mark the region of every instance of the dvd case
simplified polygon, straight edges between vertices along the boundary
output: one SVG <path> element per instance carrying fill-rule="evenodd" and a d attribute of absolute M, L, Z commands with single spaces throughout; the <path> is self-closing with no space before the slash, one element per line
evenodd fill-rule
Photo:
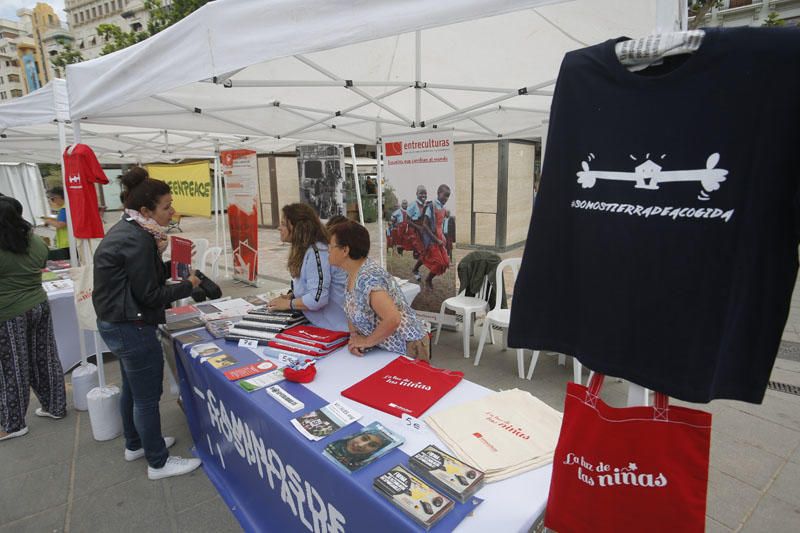
<path fill-rule="evenodd" d="M 377 492 L 427 530 L 444 517 L 454 507 L 454 502 L 446 496 L 439 492 L 401 465 L 398 465 L 374 479 L 373 486 Z"/>
<path fill-rule="evenodd" d="M 456 458 L 433 445 L 429 445 L 409 458 L 409 467 L 415 472 L 461 502 L 465 502 L 484 485 L 484 472 Z"/>

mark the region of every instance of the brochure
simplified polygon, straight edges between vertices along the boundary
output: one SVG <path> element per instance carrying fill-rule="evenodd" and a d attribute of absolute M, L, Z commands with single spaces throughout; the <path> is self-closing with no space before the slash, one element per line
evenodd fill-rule
<path fill-rule="evenodd" d="M 224 319 L 218 320 L 210 321 L 206 323 L 206 328 L 209 333 L 215 338 L 224 338 L 227 333 L 233 328 L 237 321 L 233 320 Z"/>
<path fill-rule="evenodd" d="M 207 361 L 215 368 L 222 368 L 234 365 L 238 363 L 236 359 L 230 355 L 226 354 L 221 354 L 209 358 Z"/>
<path fill-rule="evenodd" d="M 463 462 L 433 445 L 429 445 L 409 458 L 409 468 L 427 480 L 440 487 L 460 501 L 465 502 L 478 490 L 483 486 L 484 478 L 484 472 Z"/>
<path fill-rule="evenodd" d="M 229 370 L 224 372 L 225 377 L 229 380 L 234 381 L 271 371 L 277 368 L 276 364 L 270 361 L 259 361 L 261 362 L 254 363 L 238 368 Z"/>
<path fill-rule="evenodd" d="M 361 415 L 341 402 L 335 401 L 317 410 L 302 415 L 295 419 L 291 420 L 292 425 L 303 435 L 310 440 L 317 441 L 322 439 L 334 433 L 343 427 L 361 418 Z"/>
<path fill-rule="evenodd" d="M 205 339 L 205 337 L 197 332 L 189 332 L 178 335 L 173 338 L 183 346 L 201 341 Z"/>
<path fill-rule="evenodd" d="M 364 427 L 360 431 L 338 440 L 334 441 L 327 445 L 323 452 L 326 457 L 346 472 L 352 472 L 356 471 L 384 455 L 404 442 L 404 438 L 400 435 L 395 433 L 376 421 Z"/>
<path fill-rule="evenodd" d="M 213 343 L 205 343 L 201 344 L 194 345 L 190 350 L 190 354 L 193 358 L 202 357 L 209 357 L 222 352 L 222 349 L 217 345 Z"/>
<path fill-rule="evenodd" d="M 427 530 L 446 515 L 454 507 L 454 502 L 423 481 L 401 465 L 398 465 L 374 479 L 373 487 L 394 505 L 421 525 Z"/>
<path fill-rule="evenodd" d="M 254 377 L 238 381 L 238 385 L 247 392 L 252 392 L 267 387 L 284 380 L 283 370 L 282 368 L 278 368 L 271 371 Z"/>
<path fill-rule="evenodd" d="M 175 236 L 171 236 L 171 278 L 174 280 L 188 279 L 192 271 L 192 249 L 193 245 L 192 240 Z"/>
<path fill-rule="evenodd" d="M 198 317 L 193 317 L 185 320 L 181 320 L 173 322 L 168 322 L 164 325 L 168 332 L 184 331 L 191 329 L 195 329 L 203 327 L 204 323 L 202 319 Z"/>

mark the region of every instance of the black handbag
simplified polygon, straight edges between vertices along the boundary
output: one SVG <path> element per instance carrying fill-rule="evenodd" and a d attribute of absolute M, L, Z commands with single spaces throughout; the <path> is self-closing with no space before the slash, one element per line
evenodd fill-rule
<path fill-rule="evenodd" d="M 200 279 L 200 285 L 192 290 L 192 298 L 197 302 L 201 302 L 207 299 L 207 298 L 213 300 L 222 297 L 222 290 L 215 282 L 206 276 L 201 271 L 196 270 L 194 275 Z"/>

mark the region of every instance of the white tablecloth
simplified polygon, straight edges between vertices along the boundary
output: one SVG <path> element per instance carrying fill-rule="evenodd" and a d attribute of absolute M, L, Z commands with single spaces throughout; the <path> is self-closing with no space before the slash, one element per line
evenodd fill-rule
<path fill-rule="evenodd" d="M 81 361 L 81 353 L 79 339 L 79 330 L 73 289 L 65 289 L 47 293 L 52 317 L 59 356 L 65 374 Z M 96 354 L 94 331 L 83 331 L 87 355 Z M 97 337 L 101 350 L 109 351 L 98 334 Z"/>
<path fill-rule="evenodd" d="M 547 466 L 504 480 L 485 485 L 475 496 L 486 500 L 454 530 L 459 533 L 468 532 L 482 533 L 491 532 L 527 532 L 535 520 L 544 510 L 548 495 L 552 466 Z M 410 430 L 401 419 L 341 396 L 340 391 L 380 369 L 398 356 L 382 350 L 376 350 L 363 357 L 353 356 L 344 348 L 317 363 L 318 371 L 314 381 L 305 385 L 308 389 L 329 401 L 337 400 L 354 407 L 362 415 L 362 421 L 377 420 L 389 427 L 402 433 L 406 440 L 401 449 L 410 456 L 430 443 L 447 449 L 434 433 L 424 425 L 421 431 Z M 459 384 L 427 411 L 422 417 L 492 393 L 490 389 L 463 379 Z"/>

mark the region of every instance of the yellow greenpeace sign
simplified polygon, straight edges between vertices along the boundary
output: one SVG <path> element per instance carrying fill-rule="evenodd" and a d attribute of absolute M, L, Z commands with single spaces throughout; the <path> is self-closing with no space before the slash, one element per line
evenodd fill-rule
<path fill-rule="evenodd" d="M 211 217 L 211 185 L 208 161 L 183 164 L 155 164 L 145 166 L 149 174 L 152 178 L 163 180 L 170 185 L 173 200 L 173 206 L 176 212 L 182 215 L 193 215 L 207 217 Z"/>

